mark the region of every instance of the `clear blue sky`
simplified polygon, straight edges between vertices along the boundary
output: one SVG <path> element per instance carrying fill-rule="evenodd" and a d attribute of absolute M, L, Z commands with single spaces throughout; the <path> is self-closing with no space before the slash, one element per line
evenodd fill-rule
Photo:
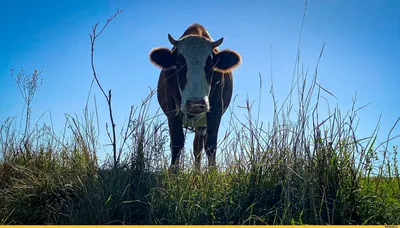
<path fill-rule="evenodd" d="M 140 105 L 141 99 L 148 95 L 149 87 L 156 88 L 159 70 L 149 62 L 148 54 L 151 49 L 158 46 L 170 46 L 167 37 L 167 32 L 178 38 L 189 25 L 196 22 L 204 25 L 215 39 L 225 36 L 221 49 L 228 48 L 234 49 L 242 55 L 243 63 L 234 73 L 235 79 L 234 95 L 238 94 L 237 105 L 243 105 L 247 95 L 253 100 L 258 100 L 259 73 L 263 75 L 262 121 L 271 122 L 272 99 L 269 93 L 271 70 L 270 46 L 272 46 L 274 84 L 277 100 L 282 103 L 289 90 L 292 77 L 304 5 L 303 0 L 258 1 L 212 0 L 194 1 L 172 0 L 168 1 L 110 0 L 60 0 L 54 1 L 2 0 L 0 7 L 0 121 L 9 116 L 21 116 L 23 101 L 9 71 L 13 66 L 17 71 L 22 67 L 29 73 L 35 68 L 43 71 L 43 85 L 38 91 L 33 104 L 33 123 L 45 110 L 51 110 L 55 131 L 61 132 L 65 122 L 65 113 L 82 115 L 92 77 L 90 65 L 90 42 L 88 34 L 92 25 L 99 21 L 101 26 L 118 8 L 126 10 L 114 20 L 97 41 L 96 52 L 96 64 L 99 77 L 104 88 L 113 90 L 113 107 L 118 129 L 126 119 L 131 105 Z M 303 32 L 301 51 L 301 62 L 313 73 L 323 42 L 327 43 L 319 68 L 319 83 L 334 94 L 338 99 L 329 98 L 331 107 L 337 104 L 344 112 L 351 108 L 352 98 L 358 91 L 357 108 L 370 102 L 369 106 L 359 113 L 360 123 L 359 129 L 360 135 L 369 136 L 382 112 L 381 139 L 385 140 L 386 134 L 400 115 L 398 88 L 400 83 L 400 1 L 396 0 L 355 0 L 351 1 L 343 0 L 322 1 L 310 0 Z M 101 137 L 104 144 L 108 143 L 104 130 L 108 115 L 106 104 L 98 88 L 94 86 L 100 113 Z M 157 110 L 157 101 L 153 99 L 151 111 Z M 244 117 L 241 109 L 234 108 L 240 117 Z M 45 116 L 42 122 L 49 122 L 49 117 Z M 399 134 L 399 126 L 394 133 Z M 229 119 L 226 115 L 224 123 Z"/>

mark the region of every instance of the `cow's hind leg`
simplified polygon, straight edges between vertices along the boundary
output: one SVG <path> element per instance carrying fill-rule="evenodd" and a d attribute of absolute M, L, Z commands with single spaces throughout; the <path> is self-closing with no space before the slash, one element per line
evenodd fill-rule
<path fill-rule="evenodd" d="M 201 128 L 200 129 L 196 129 L 193 144 L 193 149 L 195 161 L 194 164 L 195 170 L 196 172 L 200 172 L 201 160 L 201 154 L 204 147 L 205 135 L 206 127 L 205 129 Z"/>
<path fill-rule="evenodd" d="M 221 115 L 216 114 L 209 116 L 209 123 L 212 123 L 210 124 L 209 124 L 206 136 L 205 143 L 205 147 L 206 153 L 208 157 L 208 167 L 211 168 L 215 168 L 216 166 L 216 157 L 217 143 L 219 127 L 221 119 Z"/>

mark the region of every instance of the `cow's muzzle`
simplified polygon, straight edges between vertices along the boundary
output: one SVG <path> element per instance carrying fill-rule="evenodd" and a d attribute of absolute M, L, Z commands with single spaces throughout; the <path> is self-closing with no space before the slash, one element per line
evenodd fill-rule
<path fill-rule="evenodd" d="M 192 115 L 196 115 L 204 113 L 209 111 L 209 103 L 207 99 L 203 98 L 190 98 L 185 102 L 183 110 L 184 112 Z"/>

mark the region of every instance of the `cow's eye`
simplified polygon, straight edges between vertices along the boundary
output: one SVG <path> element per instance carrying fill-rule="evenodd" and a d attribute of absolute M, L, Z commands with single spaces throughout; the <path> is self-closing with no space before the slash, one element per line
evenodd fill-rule
<path fill-rule="evenodd" d="M 206 63 L 206 70 L 210 70 L 212 69 L 214 65 L 213 56 L 211 55 L 207 58 Z"/>
<path fill-rule="evenodd" d="M 183 56 L 182 55 L 178 55 L 176 60 L 175 65 L 178 69 L 184 66 L 186 62 Z"/>

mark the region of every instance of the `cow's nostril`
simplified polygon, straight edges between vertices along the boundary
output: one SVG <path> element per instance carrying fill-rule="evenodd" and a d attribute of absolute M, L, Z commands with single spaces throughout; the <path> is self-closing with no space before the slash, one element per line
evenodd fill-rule
<path fill-rule="evenodd" d="M 187 109 L 188 112 L 194 114 L 199 114 L 207 111 L 207 101 L 204 99 L 193 99 L 193 98 L 191 99 L 186 101 L 186 105 Z"/>

